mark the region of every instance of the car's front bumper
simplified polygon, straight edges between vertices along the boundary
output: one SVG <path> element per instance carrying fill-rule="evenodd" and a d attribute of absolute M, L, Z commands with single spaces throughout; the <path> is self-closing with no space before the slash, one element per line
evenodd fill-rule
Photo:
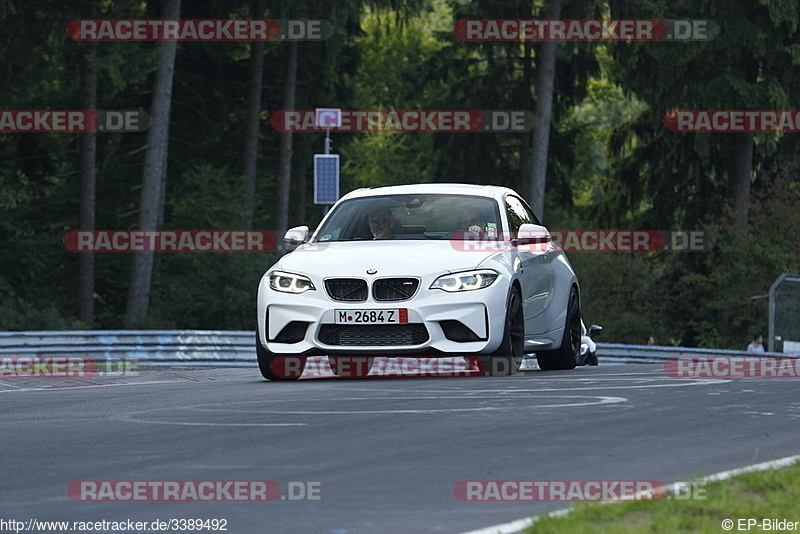
<path fill-rule="evenodd" d="M 422 279 L 418 292 L 411 299 L 403 301 L 377 302 L 371 299 L 357 303 L 334 301 L 315 283 L 316 290 L 297 295 L 278 292 L 270 288 L 266 276 L 260 282 L 258 298 L 258 333 L 261 344 L 274 354 L 368 354 L 378 356 L 427 353 L 458 354 L 476 354 L 493 352 L 501 343 L 505 321 L 505 306 L 508 295 L 508 279 L 501 276 L 490 286 L 479 290 L 450 293 L 437 289 L 427 289 L 433 280 Z M 335 310 L 353 310 L 358 309 L 407 309 L 408 323 L 395 325 L 336 325 Z"/>

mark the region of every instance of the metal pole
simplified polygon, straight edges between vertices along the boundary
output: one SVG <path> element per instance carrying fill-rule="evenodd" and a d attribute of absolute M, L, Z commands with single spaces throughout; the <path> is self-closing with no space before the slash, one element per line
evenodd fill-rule
<path fill-rule="evenodd" d="M 782 273 L 771 286 L 769 292 L 769 329 L 768 334 L 769 338 L 768 343 L 768 350 L 773 353 L 775 349 L 775 317 L 776 309 L 775 294 L 777 287 L 781 284 L 788 274 L 789 273 Z"/>
<path fill-rule="evenodd" d="M 331 152 L 331 147 L 332 141 L 331 143 L 330 133 L 331 131 L 328 127 L 326 130 L 326 134 L 324 146 L 324 154 L 329 155 Z M 329 210 L 330 206 L 329 204 L 325 204 L 323 210 L 323 219 L 327 214 Z"/>

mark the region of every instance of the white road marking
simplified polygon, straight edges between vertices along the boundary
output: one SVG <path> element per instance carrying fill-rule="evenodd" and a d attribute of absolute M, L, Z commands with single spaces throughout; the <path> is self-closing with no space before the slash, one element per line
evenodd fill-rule
<path fill-rule="evenodd" d="M 307 426 L 307 423 L 226 423 L 204 422 L 159 421 L 157 420 L 139 419 L 134 416 L 137 414 L 123 414 L 109 418 L 117 421 L 144 424 L 153 424 L 175 426 L 209 426 L 232 427 L 277 427 L 300 426 Z M 139 415 L 148 412 L 138 412 Z"/>
<path fill-rule="evenodd" d="M 281 411 L 263 411 L 259 413 L 302 415 L 362 415 L 383 414 L 387 415 L 402 414 L 425 414 L 471 412 L 494 411 L 508 411 L 508 406 L 491 406 L 487 407 L 456 408 L 436 409 L 401 409 L 379 410 L 347 410 L 325 411 L 297 411 L 293 410 Z M 593 398 L 601 400 L 569 403 L 541 404 L 536 404 L 529 406 L 514 406 L 517 410 L 528 408 L 538 409 L 553 408 L 580 407 L 627 402 L 628 398 L 620 397 L 592 397 L 570 396 L 553 396 L 559 398 Z M 532 396 L 528 398 L 541 398 L 541 396 Z M 376 399 L 370 399 L 373 403 Z"/>
<path fill-rule="evenodd" d="M 155 412 L 169 410 L 173 412 L 180 410 L 191 411 L 191 413 L 229 413 L 233 409 L 243 405 L 256 403 L 270 405 L 276 402 L 307 402 L 307 399 L 275 399 L 267 402 L 254 401 L 226 404 L 225 408 L 214 405 L 203 405 L 163 408 L 134 412 L 112 416 L 111 420 L 145 424 L 179 425 L 192 426 L 306 426 L 308 423 L 233 423 L 160 421 L 151 418 Z M 428 414 L 462 412 L 471 412 L 507 410 L 507 406 L 486 406 L 478 407 L 433 409 L 423 408 L 419 409 L 355 410 L 342 409 L 334 410 L 271 410 L 249 409 L 243 413 L 261 415 L 265 414 L 276 415 L 348 415 L 383 414 L 389 415 L 404 414 Z M 534 409 L 590 406 L 628 402 L 628 398 L 620 397 L 557 395 L 548 397 L 559 399 L 585 399 L 581 402 L 571 402 L 518 406 L 517 409 L 530 408 Z M 368 397 L 337 398 L 337 403 L 349 401 L 360 401 L 373 403 L 377 401 L 406 402 L 410 400 L 438 400 L 451 397 L 426 396 L 422 397 L 397 397 L 377 399 Z M 518 398 L 542 399 L 542 396 L 525 395 Z M 481 398 L 496 400 L 496 396 L 487 396 Z M 463 396 L 451 398 L 463 400 Z"/>
<path fill-rule="evenodd" d="M 173 383 L 177 382 L 174 380 L 167 380 L 165 381 L 128 382 L 126 382 L 103 384 L 93 384 L 69 386 L 71 385 L 32 388 L 26 388 L 7 390 L 0 390 L 0 393 L 25 392 L 36 391 L 62 391 L 91 388 L 142 385 Z"/>
<path fill-rule="evenodd" d="M 665 384 L 645 384 L 613 385 L 603 384 L 601 380 L 597 380 L 598 386 L 569 386 L 565 384 L 563 387 L 546 387 L 526 388 L 512 387 L 501 389 L 479 389 L 482 384 L 472 383 L 477 387 L 470 391 L 465 391 L 461 388 L 455 387 L 449 388 L 441 387 L 437 389 L 400 389 L 380 388 L 380 390 L 352 387 L 347 390 L 352 391 L 399 393 L 417 392 L 428 393 L 449 393 L 460 392 L 456 398 L 461 398 L 490 393 L 494 395 L 513 395 L 519 392 L 558 392 L 565 391 L 569 392 L 614 389 L 643 389 L 673 387 L 679 387 L 723 384 L 732 381 L 731 379 L 715 379 L 711 378 L 693 379 L 664 378 Z M 640 379 L 629 379 L 639 381 L 646 380 L 651 381 L 652 379 Z M 587 381 L 596 379 L 582 379 Z M 513 384 L 517 387 L 522 384 Z"/>

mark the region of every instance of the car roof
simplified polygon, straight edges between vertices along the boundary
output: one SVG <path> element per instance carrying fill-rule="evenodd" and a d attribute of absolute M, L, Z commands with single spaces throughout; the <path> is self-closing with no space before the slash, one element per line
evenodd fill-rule
<path fill-rule="evenodd" d="M 453 183 L 424 183 L 420 184 L 396 185 L 390 186 L 363 188 L 352 191 L 343 196 L 342 199 L 347 199 L 369 197 L 374 196 L 408 194 L 443 194 L 483 196 L 489 198 L 496 198 L 506 193 L 514 193 L 514 191 L 506 187 L 491 185 L 484 185 Z"/>

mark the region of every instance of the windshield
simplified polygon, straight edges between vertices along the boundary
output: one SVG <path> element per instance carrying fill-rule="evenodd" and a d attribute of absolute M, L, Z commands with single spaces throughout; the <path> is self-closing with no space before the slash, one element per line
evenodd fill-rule
<path fill-rule="evenodd" d="M 394 195 L 361 198 L 345 201 L 337 206 L 319 230 L 314 241 L 320 242 L 385 239 L 406 240 L 447 239 L 475 239 L 475 233 L 484 239 L 495 239 L 501 234 L 499 212 L 495 201 L 485 197 L 458 195 Z"/>

